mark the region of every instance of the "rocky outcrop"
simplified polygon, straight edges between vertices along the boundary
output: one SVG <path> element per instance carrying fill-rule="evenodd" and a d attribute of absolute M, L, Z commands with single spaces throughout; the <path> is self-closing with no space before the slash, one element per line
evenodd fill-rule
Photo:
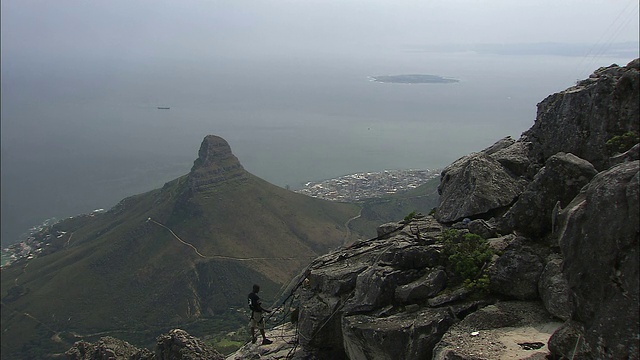
<path fill-rule="evenodd" d="M 463 157 L 443 170 L 439 190 L 441 197 L 435 218 L 423 217 L 380 226 L 376 237 L 317 259 L 302 276 L 307 279 L 299 292 L 300 309 L 299 342 L 308 358 L 357 359 L 381 358 L 488 359 L 518 358 L 525 359 L 561 358 L 600 359 L 638 358 L 638 282 L 639 194 L 638 144 L 623 154 L 611 156 L 604 143 L 612 137 L 626 131 L 639 132 L 638 59 L 624 67 L 613 66 L 597 70 L 590 78 L 567 90 L 549 97 L 538 105 L 538 116 L 533 127 L 517 141 L 506 137 L 480 152 Z M 460 254 L 450 254 L 445 239 L 450 228 L 487 238 L 488 247 L 495 253 L 493 257 L 462 284 L 457 283 L 451 264 Z M 471 242 L 464 235 L 455 241 Z"/>
<path fill-rule="evenodd" d="M 124 341 L 109 337 L 104 337 L 95 343 L 89 343 L 84 341 L 76 342 L 65 354 L 68 359 L 75 360 L 187 360 L 221 360 L 225 358 L 223 355 L 206 345 L 199 339 L 191 336 L 183 330 L 175 329 L 158 337 L 155 352 L 145 349 L 139 349 Z"/>
<path fill-rule="evenodd" d="M 552 254 L 547 258 L 547 262 L 538 282 L 538 292 L 543 303 L 548 312 L 560 319 L 565 320 L 569 320 L 574 309 L 574 305 L 570 290 L 565 274 L 562 273 L 562 266 L 563 262 L 562 257 L 558 254 Z"/>
<path fill-rule="evenodd" d="M 538 298 L 538 281 L 543 270 L 544 266 L 538 254 L 534 251 L 527 248 L 521 247 L 519 248 L 507 249 L 492 265 L 489 269 L 490 288 L 494 292 L 512 298 L 523 300 L 532 300 Z"/>
<path fill-rule="evenodd" d="M 486 153 L 480 152 L 463 157 L 444 169 L 441 174 L 441 181 L 438 191 L 441 196 L 440 203 L 436 213 L 436 218 L 441 222 L 448 223 L 460 220 L 467 217 L 471 218 L 484 215 L 493 210 L 502 208 L 512 204 L 524 189 L 526 185 L 525 181 L 512 175 L 496 160 Z"/>
<path fill-rule="evenodd" d="M 406 312 L 386 317 L 379 317 L 367 315 L 357 315 L 345 317 L 342 322 L 342 330 L 345 352 L 350 360 L 387 359 L 426 359 L 431 358 L 433 348 L 448 329 L 450 325 L 454 322 L 454 318 L 445 307 L 438 309 L 424 309 L 417 312 Z"/>
<path fill-rule="evenodd" d="M 122 340 L 107 336 L 102 338 L 95 343 L 91 343 L 83 341 L 76 342 L 65 354 L 68 360 L 98 360 L 109 359 L 118 360 L 122 359 L 131 360 L 147 360 L 154 359 L 153 353 L 146 349 L 139 349 L 128 343 Z"/>
<path fill-rule="evenodd" d="M 582 339 L 591 351 L 590 359 L 616 358 L 631 358 L 639 352 L 638 336 L 639 332 L 638 296 L 639 270 L 638 261 L 640 225 L 639 215 L 640 211 L 639 199 L 640 177 L 639 160 L 618 165 L 597 175 L 560 214 L 562 225 L 559 235 L 559 243 L 564 259 L 564 272 L 575 301 L 575 313 L 572 317 L 573 323 L 580 323 L 585 331 L 564 331 L 568 333 L 583 333 Z M 562 349 L 563 354 L 569 349 Z"/>
<path fill-rule="evenodd" d="M 559 153 L 550 157 L 546 162 L 544 167 L 537 173 L 532 181 L 514 204 L 504 216 L 506 222 L 509 229 L 517 229 L 533 237 L 538 237 L 549 232 L 553 223 L 553 212 L 556 205 L 560 207 L 565 206 L 577 195 L 581 188 L 589 182 L 597 172 L 590 163 L 571 154 Z"/>
<path fill-rule="evenodd" d="M 614 65 L 596 70 L 588 79 L 580 81 L 577 85 L 566 90 L 549 96 L 539 104 L 535 124 L 522 135 L 532 143 L 532 155 L 539 164 L 559 152 L 571 153 L 590 162 L 600 171 L 605 170 L 610 156 L 606 148 L 606 141 L 617 135 L 630 131 L 638 134 L 640 124 L 638 120 L 640 104 L 640 98 L 638 94 L 640 90 L 640 62 L 637 58 L 625 67 Z"/>
<path fill-rule="evenodd" d="M 229 180 L 234 179 L 240 179 L 247 174 L 237 158 L 232 152 L 230 147 L 226 140 L 220 137 L 212 135 L 207 135 L 204 139 L 200 147 L 197 158 L 189 174 L 189 179 L 192 190 L 199 191 L 209 186 Z"/>

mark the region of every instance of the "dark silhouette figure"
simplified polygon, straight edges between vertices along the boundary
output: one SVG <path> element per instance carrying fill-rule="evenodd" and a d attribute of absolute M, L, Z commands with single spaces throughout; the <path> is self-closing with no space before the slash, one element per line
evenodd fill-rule
<path fill-rule="evenodd" d="M 255 330 L 257 328 L 259 329 L 263 339 L 262 345 L 272 344 L 272 341 L 266 338 L 264 329 L 265 323 L 263 315 L 264 312 L 270 313 L 271 311 L 263 308 L 259 297 L 257 294 L 260 290 L 260 286 L 256 284 L 253 285 L 253 290 L 248 296 L 248 303 L 251 310 L 251 318 L 250 323 L 252 339 L 252 343 L 256 343 L 257 339 L 256 337 Z"/>

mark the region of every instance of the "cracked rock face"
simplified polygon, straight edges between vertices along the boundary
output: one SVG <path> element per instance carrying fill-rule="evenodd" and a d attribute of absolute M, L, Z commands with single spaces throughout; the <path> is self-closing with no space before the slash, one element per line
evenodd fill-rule
<path fill-rule="evenodd" d="M 589 357 L 595 359 L 614 358 L 630 358 L 638 355 L 639 313 L 638 309 L 639 295 L 639 269 L 638 265 L 640 217 L 639 213 L 640 161 L 634 161 L 618 165 L 597 175 L 561 213 L 562 225 L 558 240 L 564 257 L 564 271 L 570 288 L 576 300 L 576 312 L 572 319 L 582 323 L 585 330 L 584 339 L 594 354 Z"/>
<path fill-rule="evenodd" d="M 581 188 L 589 182 L 597 172 L 589 162 L 569 153 L 559 153 L 552 156 L 546 161 L 545 165 L 539 172 L 514 204 L 504 216 L 504 220 L 511 229 L 517 229 L 532 236 L 537 237 L 549 232 L 552 227 L 552 214 L 555 204 L 559 201 L 559 206 L 564 207 L 577 195 Z"/>
<path fill-rule="evenodd" d="M 612 137 L 630 131 L 639 132 L 640 100 L 638 94 L 640 90 L 640 61 L 636 59 L 624 67 L 612 66 L 596 70 L 588 79 L 581 81 L 575 86 L 564 91 L 551 95 L 539 103 L 535 124 L 523 134 L 532 142 L 532 151 L 538 163 L 559 152 L 571 153 L 590 162 L 600 171 L 606 169 L 608 158 L 605 142 Z"/>
<path fill-rule="evenodd" d="M 157 338 L 157 343 L 155 353 L 145 349 L 139 349 L 124 341 L 110 337 L 104 337 L 95 343 L 89 343 L 82 341 L 74 343 L 74 346 L 65 353 L 68 359 L 79 360 L 127 360 L 131 359 L 142 360 L 194 360 L 198 359 L 221 360 L 225 357 L 205 344 L 199 339 L 188 334 L 185 330 L 173 329 L 169 333 L 161 335 Z"/>
<path fill-rule="evenodd" d="M 227 141 L 220 137 L 212 135 L 208 135 L 204 139 L 200 147 L 197 158 L 189 174 L 189 177 L 192 189 L 197 191 L 209 186 L 231 179 L 239 178 L 246 176 L 246 172 L 235 155 L 233 154 Z"/>
<path fill-rule="evenodd" d="M 441 175 L 441 182 L 438 190 L 441 196 L 440 203 L 436 213 L 437 220 L 445 223 L 458 221 L 466 217 L 477 217 L 496 209 L 508 206 L 521 194 L 527 183 L 524 179 L 514 177 L 496 160 L 483 152 L 469 155 L 458 160 L 444 169 Z"/>

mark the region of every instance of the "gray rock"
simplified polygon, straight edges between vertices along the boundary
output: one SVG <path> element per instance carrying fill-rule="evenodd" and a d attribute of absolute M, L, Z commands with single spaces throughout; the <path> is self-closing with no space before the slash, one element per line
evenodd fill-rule
<path fill-rule="evenodd" d="M 500 254 L 504 252 L 507 248 L 516 238 L 517 237 L 513 234 L 509 234 L 497 238 L 493 238 L 487 239 L 487 242 L 490 248 L 494 250 L 495 252 Z"/>
<path fill-rule="evenodd" d="M 560 214 L 559 244 L 564 258 L 564 273 L 577 303 L 571 320 L 580 321 L 585 327 L 584 335 L 587 346 L 593 351 L 587 359 L 628 358 L 638 355 L 639 313 L 638 309 L 639 293 L 639 262 L 638 257 L 640 217 L 639 213 L 640 161 L 634 161 L 621 164 L 598 174 Z"/>
<path fill-rule="evenodd" d="M 440 247 L 435 245 L 427 246 L 419 246 L 412 245 L 401 248 L 393 248 L 383 254 L 380 259 L 380 262 L 392 267 L 402 269 L 423 269 L 427 267 L 434 267 L 439 263 L 441 255 Z"/>
<path fill-rule="evenodd" d="M 492 155 L 498 152 L 510 147 L 511 146 L 516 142 L 511 136 L 507 136 L 507 137 L 501 139 L 492 145 L 482 150 L 481 152 L 487 155 Z"/>
<path fill-rule="evenodd" d="M 473 291 L 472 289 L 462 286 L 450 292 L 439 295 L 428 300 L 428 305 L 432 307 L 438 307 L 447 304 L 453 303 L 462 300 L 466 299 Z"/>
<path fill-rule="evenodd" d="M 613 156 L 609 159 L 609 167 L 611 167 L 621 163 L 631 161 L 640 160 L 640 144 L 636 144 L 630 149 L 624 153 Z"/>
<path fill-rule="evenodd" d="M 447 167 L 442 171 L 440 184 L 438 190 L 441 196 L 436 215 L 437 220 L 445 223 L 452 222 L 468 217 L 478 216 L 511 204 L 524 189 L 527 181 L 512 176 L 498 161 L 483 153 L 475 153 L 462 158 Z"/>
<path fill-rule="evenodd" d="M 307 276 L 309 286 L 317 291 L 336 296 L 351 292 L 355 288 L 357 276 L 366 269 L 369 267 L 365 264 L 359 264 L 351 265 L 344 263 L 339 263 L 332 266 L 328 266 L 317 269 L 312 269 Z"/>
<path fill-rule="evenodd" d="M 383 318 L 376 318 L 364 315 L 360 315 L 345 317 L 343 322 L 342 331 L 344 338 L 344 345 L 348 358 L 352 360 L 382 359 L 431 359 L 433 348 L 454 320 L 446 309 L 427 309 L 414 313 L 404 313 Z"/>
<path fill-rule="evenodd" d="M 490 223 L 486 221 L 481 219 L 477 219 L 472 221 L 467 224 L 467 229 L 468 227 L 470 233 L 476 234 L 480 236 L 484 239 L 494 238 L 497 234 L 497 230 L 495 226 Z"/>
<path fill-rule="evenodd" d="M 402 228 L 405 225 L 395 222 L 389 222 L 391 223 L 386 223 L 379 226 L 378 225 L 377 232 L 377 237 L 382 238 L 390 235 L 394 232 Z"/>
<path fill-rule="evenodd" d="M 540 164 L 549 157 L 559 152 L 569 152 L 592 163 L 600 171 L 606 169 L 609 158 L 605 143 L 612 137 L 628 131 L 639 133 L 640 101 L 638 94 L 640 87 L 640 78 L 637 63 L 623 67 L 613 66 L 599 69 L 594 73 L 589 81 L 581 81 L 578 85 L 556 94 L 551 95 L 538 104 L 537 116 L 534 125 L 523 134 L 532 142 L 532 152 Z"/>
<path fill-rule="evenodd" d="M 568 359 L 586 359 L 593 358 L 591 347 L 585 341 L 584 327 L 581 323 L 572 321 L 566 321 L 560 328 L 555 331 L 549 340 L 548 345 L 551 352 L 556 356 Z"/>
<path fill-rule="evenodd" d="M 127 359 L 150 360 L 154 359 L 153 353 L 146 349 L 139 349 L 125 341 L 108 336 L 102 338 L 94 343 L 83 341 L 76 342 L 70 349 L 65 352 L 67 359 L 72 360 L 92 360 L 115 359 Z"/>
<path fill-rule="evenodd" d="M 555 203 L 559 201 L 561 206 L 565 206 L 577 195 L 581 188 L 589 182 L 597 172 L 593 166 L 585 160 L 579 158 L 572 154 L 559 153 L 550 157 L 545 164 L 508 212 L 504 215 L 504 219 L 510 228 L 520 231 L 532 236 L 540 236 L 551 231 L 552 223 L 552 213 Z"/>
<path fill-rule="evenodd" d="M 433 359 L 438 360 L 525 359 L 545 359 L 549 352 L 545 345 L 553 332 L 562 324 L 555 322 L 538 302 L 525 302 L 509 301 L 487 306 L 469 315 L 460 322 L 452 326 L 444 335 L 434 350 Z M 518 345 L 518 343 L 526 343 L 539 344 L 534 348 L 526 348 Z"/>
<path fill-rule="evenodd" d="M 551 314 L 563 320 L 569 320 L 573 311 L 573 303 L 570 290 L 566 278 L 562 272 L 562 258 L 558 255 L 552 255 L 547 259 L 547 263 L 541 275 L 538 285 L 538 290 L 542 301 L 547 311 Z"/>
<path fill-rule="evenodd" d="M 205 344 L 198 338 L 189 335 L 186 331 L 178 329 L 172 329 L 169 333 L 158 337 L 157 342 L 154 360 L 193 360 L 200 359 L 223 360 L 225 357 L 212 348 Z"/>
<path fill-rule="evenodd" d="M 530 142 L 526 141 L 526 138 L 522 138 L 508 147 L 499 150 L 491 155 L 491 157 L 500 163 L 505 168 L 515 176 L 530 179 L 537 173 L 539 166 L 537 163 L 533 162 L 530 155 L 531 147 L 532 147 Z"/>
<path fill-rule="evenodd" d="M 154 353 L 146 349 L 139 349 L 124 341 L 110 337 L 103 337 L 94 344 L 88 343 L 83 341 L 74 343 L 74 346 L 65 353 L 68 359 L 79 360 L 196 360 L 200 359 L 221 360 L 225 359 L 225 357 L 212 348 L 205 344 L 199 339 L 188 334 L 185 330 L 173 329 L 169 333 L 161 335 L 157 338 L 156 348 Z"/>
<path fill-rule="evenodd" d="M 300 306 L 299 325 L 300 341 L 303 346 L 313 348 L 327 348 L 333 353 L 340 354 L 344 353 L 342 341 L 341 322 L 343 302 L 338 298 L 325 295 L 322 293 L 316 293 L 312 297 L 306 298 L 301 302 Z"/>
<path fill-rule="evenodd" d="M 354 294 L 345 306 L 345 312 L 349 313 L 368 312 L 392 303 L 394 298 L 395 291 L 397 286 L 405 284 L 417 278 L 419 272 L 403 271 L 389 267 L 373 266 L 360 274 L 357 279 Z"/>
<path fill-rule="evenodd" d="M 518 249 L 507 249 L 489 268 L 490 290 L 495 293 L 521 300 L 538 299 L 538 281 L 544 266 L 538 255 L 532 252 L 527 248 L 520 248 Z"/>
<path fill-rule="evenodd" d="M 410 304 L 424 301 L 434 296 L 446 286 L 447 277 L 445 271 L 438 269 L 428 273 L 417 280 L 408 284 L 396 288 L 395 293 L 395 300 L 400 303 L 405 304 Z"/>

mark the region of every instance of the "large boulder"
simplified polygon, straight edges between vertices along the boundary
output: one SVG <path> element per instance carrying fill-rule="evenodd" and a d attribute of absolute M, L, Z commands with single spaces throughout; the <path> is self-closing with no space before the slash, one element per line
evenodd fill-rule
<path fill-rule="evenodd" d="M 576 302 L 574 314 L 571 319 L 585 328 L 583 340 L 591 352 L 587 359 L 613 359 L 632 358 L 638 354 L 640 333 L 638 304 L 639 300 L 639 249 L 640 205 L 639 195 L 640 171 L 639 160 L 621 164 L 597 175 L 560 214 L 559 244 L 564 258 L 564 272 Z"/>
<path fill-rule="evenodd" d="M 395 300 L 402 304 L 418 303 L 437 295 L 441 290 L 445 288 L 447 279 L 446 272 L 441 269 L 436 269 L 436 270 L 429 272 L 419 279 L 408 284 L 397 287 L 395 291 Z"/>
<path fill-rule="evenodd" d="M 563 320 L 568 320 L 571 316 L 574 306 L 568 283 L 565 276 L 562 272 L 562 257 L 556 253 L 548 257 L 545 267 L 541 275 L 538 285 L 538 290 L 542 301 L 547 311 L 551 314 Z"/>
<path fill-rule="evenodd" d="M 606 168 L 609 156 L 605 143 L 614 136 L 629 132 L 639 133 L 640 101 L 638 94 L 640 90 L 640 62 L 637 58 L 625 67 L 614 65 L 596 70 L 587 80 L 580 81 L 577 85 L 561 92 L 551 95 L 538 104 L 537 116 L 534 125 L 523 134 L 532 144 L 532 152 L 539 163 L 559 152 L 569 152 L 592 163 L 600 171 Z"/>
<path fill-rule="evenodd" d="M 349 316 L 344 318 L 342 329 L 346 353 L 350 360 L 385 359 L 430 359 L 434 347 L 448 328 L 453 324 L 454 320 L 449 311 L 444 309 L 425 309 L 415 313 L 406 313 L 380 318 L 364 315 Z"/>
<path fill-rule="evenodd" d="M 526 180 L 513 176 L 496 160 L 485 153 L 481 152 L 463 157 L 444 169 L 441 174 L 441 182 L 438 188 L 440 196 L 440 202 L 436 214 L 438 220 L 445 223 L 452 222 L 468 217 L 475 217 L 486 214 L 493 210 L 509 206 L 521 193 L 527 184 Z"/>
<path fill-rule="evenodd" d="M 508 212 L 504 216 L 504 220 L 509 228 L 518 230 L 532 236 L 540 236 L 550 231 L 552 226 L 552 213 L 558 201 L 560 206 L 565 206 L 577 195 L 581 188 L 589 182 L 597 172 L 589 162 L 569 153 L 559 153 L 550 157 L 545 164 Z"/>
<path fill-rule="evenodd" d="M 345 307 L 345 311 L 350 312 L 367 312 L 393 303 L 396 288 L 400 285 L 406 284 L 420 275 L 417 271 L 405 271 L 386 266 L 372 266 L 357 276 L 356 287 L 353 296 L 347 303 Z"/>
<path fill-rule="evenodd" d="M 214 349 L 204 343 L 198 338 L 189 335 L 186 331 L 179 329 L 173 329 L 168 333 L 158 337 L 156 347 L 154 360 L 196 360 L 200 359 L 221 360 L 226 358 Z"/>
<path fill-rule="evenodd" d="M 496 160 L 513 175 L 530 179 L 538 172 L 540 164 L 532 161 L 530 155 L 532 144 L 525 139 L 527 138 L 522 138 L 507 147 L 501 149 L 490 154 L 492 158 Z"/>
<path fill-rule="evenodd" d="M 514 247 L 508 249 L 490 266 L 489 270 L 490 288 L 492 292 L 509 297 L 521 300 L 529 300 L 538 298 L 538 288 L 537 284 L 544 267 L 539 255 L 531 249 L 527 247 Z"/>
<path fill-rule="evenodd" d="M 65 352 L 66 358 L 70 360 L 93 360 L 114 359 L 112 360 L 123 359 L 150 360 L 154 359 L 154 354 L 150 351 L 146 349 L 139 349 L 125 341 L 108 336 L 100 339 L 94 343 L 90 343 L 85 341 L 77 341 L 70 349 Z"/>
<path fill-rule="evenodd" d="M 204 343 L 198 338 L 189 335 L 186 331 L 179 329 L 173 329 L 166 334 L 160 335 L 157 339 L 156 349 L 154 353 L 146 349 L 139 349 L 125 341 L 110 337 L 104 337 L 94 343 L 89 343 L 84 341 L 76 342 L 65 354 L 68 359 L 79 360 L 198 360 L 202 359 L 217 360 L 222 360 L 226 358 L 214 349 Z"/>

